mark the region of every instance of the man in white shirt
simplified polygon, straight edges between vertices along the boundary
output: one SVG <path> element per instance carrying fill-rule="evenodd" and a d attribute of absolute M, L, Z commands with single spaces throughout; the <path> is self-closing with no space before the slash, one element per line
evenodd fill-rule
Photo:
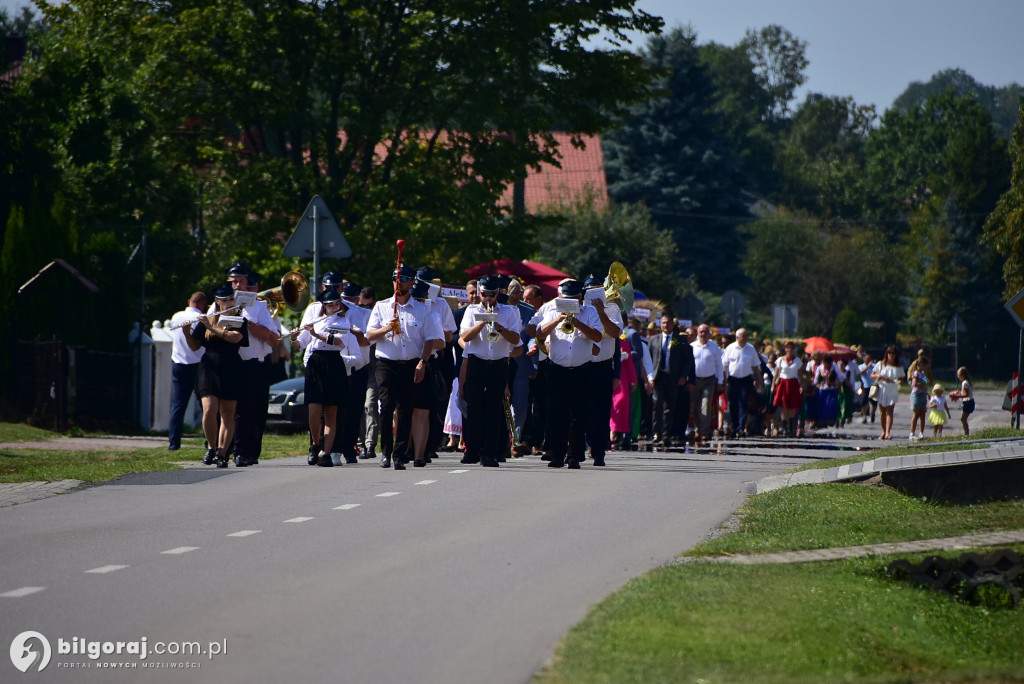
<path fill-rule="evenodd" d="M 588 391 L 590 402 L 586 431 L 586 439 L 590 447 L 594 465 L 600 467 L 605 466 L 605 455 L 610 436 L 610 422 L 612 403 L 613 380 L 621 374 L 621 363 L 619 339 L 623 326 L 621 312 L 618 306 L 606 302 L 602 279 L 591 274 L 584 283 L 585 301 L 594 307 L 600 321 L 601 340 L 599 353 L 590 360 L 590 387 Z"/>
<path fill-rule="evenodd" d="M 585 432 L 588 404 L 587 394 L 589 383 L 587 366 L 600 348 L 602 333 L 601 321 L 594 307 L 582 303 L 583 295 L 581 282 L 573 279 L 565 279 L 559 283 L 559 299 L 576 300 L 579 304 L 579 313 L 571 314 L 559 310 L 557 304 L 542 307 L 543 314 L 537 327 L 538 345 L 548 341 L 549 355 L 547 447 L 550 452 L 549 467 L 558 468 L 565 466 L 567 453 L 569 469 L 579 469 L 579 458 L 585 451 Z"/>
<path fill-rule="evenodd" d="M 376 303 L 370 315 L 366 337 L 371 344 L 376 344 L 376 377 L 380 402 L 381 444 L 381 467 L 405 470 L 410 444 L 415 445 L 417 466 L 423 465 L 426 443 L 429 433 L 429 412 L 433 398 L 429 385 L 424 383 L 429 358 L 436 349 L 444 347 L 443 333 L 427 306 L 411 297 L 415 272 L 409 266 L 394 270 L 395 295 Z M 397 411 L 397 434 L 393 436 L 391 426 Z"/>
<path fill-rule="evenodd" d="M 450 347 L 458 337 L 459 326 L 455 322 L 453 311 L 447 301 L 440 296 L 440 281 L 432 267 L 423 266 L 416 270 L 416 282 L 427 284 L 428 294 L 425 302 L 433 314 L 438 317 L 444 336 L 445 346 L 431 357 L 428 369 L 440 373 L 444 381 L 435 399 L 435 405 L 431 410 L 429 419 L 430 427 L 427 448 L 427 461 L 437 457 L 437 452 L 444 438 L 444 420 L 454 375 L 451 351 Z"/>
<path fill-rule="evenodd" d="M 185 340 L 185 335 L 191 332 L 194 326 L 184 326 L 170 331 L 172 342 L 172 378 L 170 419 L 168 428 L 169 450 L 174 451 L 180 449 L 184 418 L 190 395 L 194 393 L 200 360 L 205 352 L 205 347 L 200 347 L 198 351 L 192 351 Z M 196 291 L 190 297 L 186 308 L 174 314 L 171 319 L 171 326 L 196 318 L 202 314 L 207 305 L 207 298 L 204 292 Z"/>
<path fill-rule="evenodd" d="M 238 354 L 242 359 L 244 368 L 243 375 L 244 391 L 237 405 L 233 461 L 240 467 L 257 464 L 262 450 L 262 439 L 266 425 L 269 394 L 269 358 L 279 339 L 279 327 L 272 317 L 265 302 L 257 301 L 254 305 L 243 308 L 241 315 L 248 320 L 249 344 L 239 348 Z M 259 292 L 260 275 L 237 263 L 229 269 L 228 280 L 236 291 Z"/>
<path fill-rule="evenodd" d="M 344 423 L 338 425 L 336 448 L 342 455 L 346 463 L 352 464 L 357 462 L 358 454 L 357 444 L 359 440 L 360 428 L 364 414 L 364 406 L 368 382 L 371 347 L 364 334 L 370 317 L 370 310 L 360 307 L 358 303 L 362 287 L 355 282 L 346 281 L 340 287 L 336 286 L 340 292 L 343 304 L 344 317 L 348 321 L 351 332 L 359 346 L 359 352 L 351 363 L 346 363 L 348 378 L 347 394 L 345 404 L 338 412 L 339 424 L 343 418 Z"/>
<path fill-rule="evenodd" d="M 727 389 L 728 403 L 733 430 L 740 436 L 747 437 L 747 427 L 750 411 L 750 403 L 755 389 L 759 391 L 763 384 L 761 374 L 761 356 L 749 342 L 747 329 L 741 328 L 736 331 L 736 341 L 726 347 L 722 355 L 722 362 Z"/>
<path fill-rule="evenodd" d="M 692 393 L 691 409 L 694 423 L 698 431 L 698 439 L 707 440 L 711 432 L 711 418 L 715 410 L 714 401 L 715 394 L 721 392 L 723 388 L 724 374 L 720 348 L 711 339 L 709 326 L 705 322 L 697 327 L 697 339 L 691 345 L 693 351 L 695 372 L 695 381 Z"/>
<path fill-rule="evenodd" d="M 487 276 L 478 282 L 482 304 L 468 306 L 461 323 L 460 338 L 465 347 L 463 355 L 466 363 L 465 386 L 463 393 L 466 403 L 466 411 L 463 417 L 463 435 L 466 445 L 466 452 L 461 462 L 465 464 L 481 463 L 484 467 L 498 467 L 498 460 L 504 455 L 508 440 L 503 404 L 508 381 L 508 361 L 513 349 L 521 344 L 519 311 L 514 307 L 496 303 L 500 285 L 497 276 Z M 486 314 L 497 314 L 498 322 L 490 323 L 479 318 Z"/>

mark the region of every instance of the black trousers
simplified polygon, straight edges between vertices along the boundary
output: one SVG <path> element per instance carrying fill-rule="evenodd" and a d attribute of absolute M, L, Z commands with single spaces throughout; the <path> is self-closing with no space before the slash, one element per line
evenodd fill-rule
<path fill-rule="evenodd" d="M 587 393 L 590 403 L 586 428 L 586 440 L 591 450 L 591 455 L 596 459 L 602 459 L 605 455 L 610 437 L 610 419 L 612 404 L 613 361 L 609 360 L 589 363 L 589 385 Z"/>
<path fill-rule="evenodd" d="M 653 432 L 661 439 L 672 437 L 675 426 L 674 417 L 677 413 L 678 391 L 678 382 L 673 380 L 668 372 L 659 370 L 655 375 L 653 395 Z"/>
<path fill-rule="evenodd" d="M 523 442 L 537 448 L 545 448 L 546 443 L 545 439 L 546 433 L 548 388 L 547 390 L 550 360 L 544 359 L 538 363 L 536 377 L 530 381 L 529 400 L 529 408 L 526 423 L 523 430 L 525 436 Z"/>
<path fill-rule="evenodd" d="M 754 377 L 750 376 L 739 378 L 730 376 L 728 380 L 727 395 L 731 421 L 733 431 L 745 431 L 750 409 L 750 403 L 754 390 Z"/>
<path fill-rule="evenodd" d="M 567 454 L 577 457 L 585 452 L 585 429 L 588 405 L 587 393 L 589 382 L 589 374 L 588 363 L 578 367 L 562 367 L 550 361 L 548 379 L 547 447 L 551 454 L 551 462 L 564 463 Z"/>
<path fill-rule="evenodd" d="M 673 436 L 680 437 L 684 437 L 689 423 L 691 402 L 690 389 L 684 386 L 678 386 L 676 404 L 673 415 L 672 432 Z"/>
<path fill-rule="evenodd" d="M 257 460 L 261 454 L 263 437 L 267 419 L 269 385 L 267 381 L 269 369 L 269 365 L 254 359 L 243 361 L 242 381 L 244 389 L 236 407 L 234 445 L 234 453 L 241 458 L 248 460 Z"/>
<path fill-rule="evenodd" d="M 333 450 L 340 453 L 348 460 L 356 458 L 361 422 L 363 416 L 367 384 L 369 376 L 369 366 L 365 366 L 348 376 L 348 387 L 344 406 L 339 406 L 337 420 L 336 441 Z"/>
<path fill-rule="evenodd" d="M 472 462 L 494 463 L 503 454 L 508 443 L 508 434 L 505 421 L 503 401 L 508 379 L 508 359 L 490 361 L 468 355 L 464 395 L 467 406 L 463 424 L 463 434 L 466 444 L 466 460 Z"/>
<path fill-rule="evenodd" d="M 378 396 L 380 403 L 380 443 L 382 455 L 386 457 L 397 456 L 403 461 L 411 443 L 410 437 L 413 411 L 416 397 L 414 378 L 418 358 L 405 361 L 395 361 L 377 357 L 375 373 L 378 387 Z M 393 430 L 392 425 L 397 412 L 397 430 Z"/>

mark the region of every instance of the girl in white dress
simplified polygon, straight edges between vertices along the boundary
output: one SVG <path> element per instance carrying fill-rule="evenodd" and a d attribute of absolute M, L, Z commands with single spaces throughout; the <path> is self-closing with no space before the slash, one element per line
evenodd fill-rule
<path fill-rule="evenodd" d="M 881 360 L 875 364 L 870 377 L 875 380 L 879 387 L 878 404 L 881 414 L 882 435 L 878 439 L 885 440 L 891 440 L 891 431 L 894 413 L 894 408 L 899 395 L 899 384 L 905 376 L 904 370 L 899 360 L 898 354 L 895 346 L 890 345 L 886 350 Z"/>

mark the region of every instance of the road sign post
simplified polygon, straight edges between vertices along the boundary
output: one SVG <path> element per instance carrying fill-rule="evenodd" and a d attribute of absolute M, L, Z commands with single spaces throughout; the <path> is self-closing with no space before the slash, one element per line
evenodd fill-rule
<path fill-rule="evenodd" d="M 324 257 L 331 258 L 348 258 L 352 256 L 352 250 L 323 199 L 318 194 L 312 198 L 284 248 L 284 255 L 289 257 L 306 258 L 312 257 L 314 262 L 313 279 L 311 291 L 315 293 L 320 290 L 320 259 Z"/>

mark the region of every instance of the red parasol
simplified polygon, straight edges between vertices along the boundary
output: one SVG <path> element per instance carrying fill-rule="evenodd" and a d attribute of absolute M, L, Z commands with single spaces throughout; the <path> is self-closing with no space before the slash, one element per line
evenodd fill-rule
<path fill-rule="evenodd" d="M 831 352 L 835 350 L 835 346 L 829 339 L 822 337 L 810 337 L 804 339 L 805 346 L 804 349 L 804 353 L 811 354 L 819 351 L 822 352 Z"/>
<path fill-rule="evenodd" d="M 838 361 L 840 360 L 851 361 L 856 360 L 856 352 L 851 348 L 845 345 L 835 344 L 832 352 L 831 353 L 834 359 Z"/>
<path fill-rule="evenodd" d="M 517 276 L 522 278 L 525 284 L 536 284 L 540 286 L 545 300 L 557 296 L 557 290 L 558 282 L 570 276 L 558 270 L 541 263 L 526 261 L 514 261 L 503 258 L 480 264 L 465 270 L 470 276 L 477 277 L 489 274 L 498 273 Z"/>

